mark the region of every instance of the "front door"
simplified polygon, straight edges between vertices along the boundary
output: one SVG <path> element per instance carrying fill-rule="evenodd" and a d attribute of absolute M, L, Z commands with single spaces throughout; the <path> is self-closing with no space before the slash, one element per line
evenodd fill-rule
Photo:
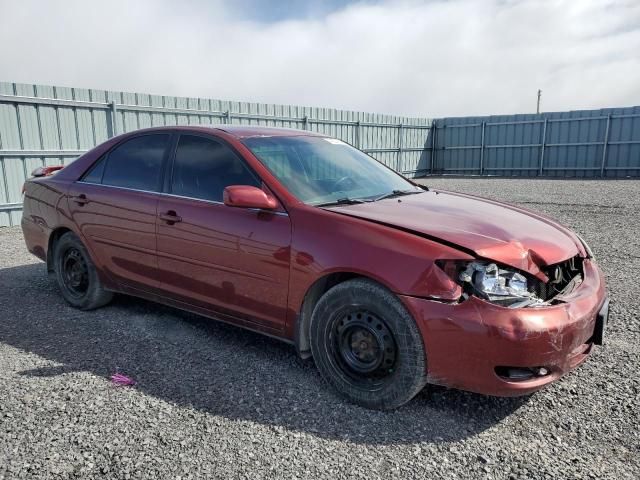
<path fill-rule="evenodd" d="M 289 251 L 291 232 L 289 217 L 284 211 L 271 212 L 229 207 L 222 203 L 223 189 L 230 185 L 246 185 L 261 186 L 261 182 L 242 159 L 224 144 L 209 137 L 183 134 L 179 139 L 169 181 L 170 194 L 162 195 L 158 203 L 157 246 L 161 288 L 175 300 L 220 314 L 240 323 L 280 333 L 285 327 L 289 271 Z"/>

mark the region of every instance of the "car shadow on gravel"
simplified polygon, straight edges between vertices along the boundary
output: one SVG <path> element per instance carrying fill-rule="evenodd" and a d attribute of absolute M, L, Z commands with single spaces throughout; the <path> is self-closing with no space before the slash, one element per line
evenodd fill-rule
<path fill-rule="evenodd" d="M 117 296 L 109 306 L 92 312 L 81 312 L 68 307 L 61 298 L 54 283 L 47 279 L 43 263 L 0 269 L 0 342 L 35 354 L 57 364 L 17 373 L 27 377 L 57 377 L 80 371 L 89 372 L 106 379 L 117 370 L 137 379 L 136 391 L 168 402 L 235 420 L 258 422 L 276 429 L 365 444 L 387 444 L 456 441 L 476 434 L 493 426 L 525 404 L 526 398 L 509 399 L 488 397 L 439 387 L 428 387 L 406 406 L 393 412 L 370 411 L 350 404 L 337 397 L 323 381 L 312 362 L 299 360 L 291 346 L 273 339 L 177 310 L 130 297 Z"/>

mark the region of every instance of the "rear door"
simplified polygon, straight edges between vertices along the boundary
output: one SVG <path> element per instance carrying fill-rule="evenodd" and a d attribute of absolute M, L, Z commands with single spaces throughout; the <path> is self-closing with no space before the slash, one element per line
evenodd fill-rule
<path fill-rule="evenodd" d="M 275 332 L 283 331 L 285 325 L 289 271 L 289 252 L 291 229 L 289 218 L 285 211 L 271 212 L 229 207 L 223 205 L 223 189 L 230 185 L 250 185 L 261 187 L 262 183 L 242 158 L 224 143 L 207 136 L 183 134 L 179 138 L 167 183 L 168 194 L 162 196 L 158 204 L 158 262 L 162 289 L 173 299 L 231 317 L 235 321 Z"/>
<path fill-rule="evenodd" d="M 148 291 L 158 288 L 156 246 L 156 224 L 158 193 L 161 188 L 163 166 L 167 160 L 172 135 L 165 133 L 155 133 L 134 137 L 123 142 L 99 159 L 80 181 L 74 183 L 70 189 L 69 204 L 72 217 L 86 240 L 95 260 L 113 280 L 125 287 Z"/>

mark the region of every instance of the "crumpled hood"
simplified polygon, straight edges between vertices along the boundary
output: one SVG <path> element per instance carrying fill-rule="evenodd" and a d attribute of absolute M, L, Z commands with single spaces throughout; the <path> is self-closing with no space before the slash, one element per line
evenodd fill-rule
<path fill-rule="evenodd" d="M 580 254 L 585 254 L 578 238 L 567 229 L 547 217 L 522 209 L 491 200 L 456 193 L 430 190 L 424 193 L 382 200 L 377 202 L 331 207 L 335 212 L 365 219 L 415 232 L 474 253 L 479 256 L 528 272 L 546 281 L 546 277 L 539 269 L 545 266 L 559 263 Z"/>

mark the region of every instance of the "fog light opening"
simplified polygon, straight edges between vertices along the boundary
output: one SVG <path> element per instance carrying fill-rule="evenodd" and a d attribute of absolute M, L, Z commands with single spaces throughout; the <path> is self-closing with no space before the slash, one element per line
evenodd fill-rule
<path fill-rule="evenodd" d="M 534 368 L 536 376 L 540 377 L 548 375 L 550 373 L 548 368 L 542 367 L 537 367 L 535 370 Z"/>
<path fill-rule="evenodd" d="M 547 376 L 552 372 L 548 367 L 539 366 L 537 367 L 521 367 L 499 366 L 495 368 L 496 374 L 502 378 L 511 381 L 524 381 Z"/>

